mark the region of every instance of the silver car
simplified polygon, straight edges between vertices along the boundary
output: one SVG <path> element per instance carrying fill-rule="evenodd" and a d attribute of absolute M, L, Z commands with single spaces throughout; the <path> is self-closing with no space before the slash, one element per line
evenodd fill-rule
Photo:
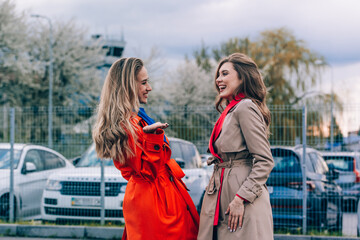
<path fill-rule="evenodd" d="M 205 189 L 210 179 L 209 175 L 206 170 L 202 167 L 202 163 L 200 155 L 196 147 L 193 143 L 177 138 L 169 138 L 172 153 L 171 158 L 174 158 L 182 168 L 185 174 L 183 180 L 189 190 L 189 193 L 197 209 L 199 213 L 202 205 L 202 201 L 205 191 Z"/>
<path fill-rule="evenodd" d="M 74 167 L 64 156 L 48 148 L 41 146 L 29 144 L 14 144 L 14 194 L 15 200 L 14 215 L 16 218 L 25 220 L 32 219 L 39 219 L 40 215 L 41 197 L 49 175 L 56 173 L 63 169 L 73 169 Z M 4 143 L 0 145 L 0 219 L 8 220 L 10 215 L 9 206 L 10 176 L 10 144 Z"/>
<path fill-rule="evenodd" d="M 339 178 L 334 181 L 343 189 L 344 199 L 344 210 L 351 211 L 356 211 L 357 203 L 360 196 L 360 153 L 352 152 L 322 152 L 322 156 L 327 163 L 330 169 L 336 169 L 339 174 Z"/>

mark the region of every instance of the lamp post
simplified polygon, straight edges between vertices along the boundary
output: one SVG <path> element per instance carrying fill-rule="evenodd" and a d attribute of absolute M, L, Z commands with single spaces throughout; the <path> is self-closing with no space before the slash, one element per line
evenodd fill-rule
<path fill-rule="evenodd" d="M 52 115 L 52 111 L 53 105 L 52 101 L 53 89 L 53 51 L 52 47 L 53 41 L 53 31 L 51 19 L 45 16 L 36 14 L 32 14 L 31 17 L 38 18 L 42 18 L 47 20 L 49 24 L 50 29 L 49 34 L 49 97 L 48 116 L 48 144 L 49 148 L 52 148 L 53 144 L 52 135 L 52 122 L 53 124 Z"/>

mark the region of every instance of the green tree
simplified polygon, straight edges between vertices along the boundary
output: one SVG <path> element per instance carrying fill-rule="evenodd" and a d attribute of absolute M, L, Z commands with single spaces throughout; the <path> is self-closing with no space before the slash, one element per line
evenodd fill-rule
<path fill-rule="evenodd" d="M 99 96 L 100 82 L 100 75 L 97 68 L 101 63 L 104 54 L 99 43 L 88 39 L 88 33 L 83 27 L 77 26 L 76 22 L 72 20 L 66 22 L 55 22 L 53 29 L 53 67 L 54 71 L 53 92 L 53 102 L 54 106 L 68 106 L 79 105 L 79 101 L 93 102 Z M 46 21 L 35 20 L 30 27 L 32 33 L 29 37 L 29 41 L 28 52 L 30 60 L 34 66 L 34 70 L 30 76 L 32 80 L 28 85 L 28 89 L 25 95 L 29 98 L 22 102 L 23 105 L 34 105 L 31 99 L 36 99 L 35 105 L 47 106 L 48 99 L 48 88 L 49 82 L 48 73 L 49 75 L 48 67 L 50 62 L 48 45 L 49 41 L 49 27 Z"/>
<path fill-rule="evenodd" d="M 208 52 L 209 48 L 203 45 L 200 50 L 194 51 L 194 56 L 199 66 L 207 70 L 208 66 L 204 67 L 204 63 L 212 63 L 208 59 L 209 54 L 217 63 L 223 57 L 235 52 L 239 52 L 244 53 L 254 59 L 262 73 L 265 84 L 268 89 L 268 103 L 271 104 L 293 105 L 298 103 L 310 93 L 308 90 L 314 85 L 319 78 L 319 69 L 324 65 L 319 65 L 318 62 L 326 63 L 323 57 L 310 50 L 302 40 L 298 39 L 288 30 L 284 28 L 279 29 L 263 31 L 257 39 L 253 41 L 247 37 L 243 38 L 232 38 L 216 47 L 214 47 L 211 54 Z"/>
<path fill-rule="evenodd" d="M 339 125 L 338 124 L 336 120 L 336 118 L 337 117 L 333 116 L 333 135 L 334 143 L 338 143 L 342 144 L 343 142 L 343 135 Z M 331 126 L 330 124 L 328 128 L 329 130 L 329 136 L 331 132 Z M 328 139 L 330 140 L 330 135 Z"/>
<path fill-rule="evenodd" d="M 23 13 L 17 14 L 15 10 L 15 4 L 9 0 L 0 2 L 0 105 L 13 104 L 16 100 L 16 96 L 20 96 L 29 80 L 26 76 L 31 72 L 31 64 L 28 60 L 27 54 L 24 50 L 26 49 L 26 42 L 28 30 L 26 21 Z"/>
<path fill-rule="evenodd" d="M 36 19 L 31 19 L 26 18 L 25 14 L 16 14 L 16 5 L 8 0 L 0 3 L 0 86 L 0 105 L 25 106 L 48 106 L 49 83 L 48 72 L 50 59 L 49 58 L 49 26 L 47 21 Z M 78 26 L 75 21 L 71 20 L 66 22 L 53 22 L 53 67 L 54 71 L 53 92 L 53 106 L 66 106 L 79 105 L 80 100 L 84 101 L 88 103 L 94 102 L 99 94 L 100 75 L 97 74 L 97 68 L 101 63 L 104 54 L 100 44 L 89 39 L 87 31 L 81 26 Z"/>
<path fill-rule="evenodd" d="M 327 64 L 324 58 L 307 47 L 305 42 L 297 37 L 289 30 L 285 28 L 278 28 L 280 29 L 267 30 L 260 33 L 256 38 L 252 39 L 245 37 L 241 38 L 237 37 L 232 38 L 216 46 L 211 49 L 203 43 L 199 50 L 194 51 L 194 57 L 198 66 L 205 70 L 214 69 L 220 59 L 235 52 L 239 52 L 244 53 L 251 57 L 257 64 L 262 74 L 266 86 L 268 90 L 267 101 L 272 110 L 271 143 L 282 144 L 293 145 L 301 139 L 301 132 L 299 127 L 302 123 L 301 110 L 299 107 L 305 104 L 316 102 L 323 106 L 330 106 L 331 98 L 331 94 L 325 94 L 312 89 L 321 79 L 321 69 L 325 68 Z M 326 110 L 312 109 L 308 111 L 308 136 L 313 144 L 322 144 L 321 140 L 324 135 L 322 128 L 324 121 L 323 116 L 327 115 Z M 334 95 L 334 102 L 340 110 L 341 108 L 338 96 Z"/>
<path fill-rule="evenodd" d="M 0 129 L 0 141 L 9 141 L 8 107 L 16 106 L 16 141 L 26 143 L 30 142 L 46 145 L 48 132 L 47 128 L 48 124 L 49 70 L 49 25 L 46 20 L 29 18 L 24 13 L 16 14 L 16 5 L 10 0 L 0 1 L 0 102 L 2 123 Z M 76 135 L 73 129 L 75 124 L 83 121 L 93 114 L 92 108 L 95 104 L 100 93 L 100 72 L 96 69 L 102 65 L 105 54 L 100 43 L 89 38 L 86 29 L 82 26 L 78 26 L 74 19 L 65 22 L 53 21 L 53 68 L 54 72 L 53 87 L 53 126 L 54 148 L 58 150 L 68 144 L 76 148 L 72 142 L 65 142 L 64 138 L 72 140 L 79 136 L 87 145 L 91 139 L 91 134 L 82 132 Z M 80 109 L 84 103 L 88 107 Z"/>

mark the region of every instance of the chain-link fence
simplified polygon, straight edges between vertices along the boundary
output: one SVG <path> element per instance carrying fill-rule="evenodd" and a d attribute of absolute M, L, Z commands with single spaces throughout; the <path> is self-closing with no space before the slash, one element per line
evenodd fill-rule
<path fill-rule="evenodd" d="M 355 235 L 357 222 L 356 212 L 360 190 L 359 156 L 360 146 L 360 105 L 355 104 L 333 108 L 322 105 L 313 105 L 305 107 L 283 106 L 269 106 L 272 116 L 270 141 L 275 165 L 267 183 L 273 211 L 274 227 L 279 231 L 330 231 Z M 111 221 L 122 221 L 122 199 L 127 183 L 113 166 L 111 161 L 103 162 L 110 167 L 101 168 L 92 144 L 91 131 L 94 120 L 95 108 L 53 108 L 53 151 L 29 144 L 48 146 L 48 110 L 45 106 L 31 108 L 15 108 L 14 149 L 14 213 L 17 219 L 31 219 L 36 218 L 57 222 L 102 220 Z M 185 172 L 192 175 L 191 168 L 200 168 L 198 151 L 192 149 L 193 143 L 201 154 L 206 154 L 209 139 L 213 126 L 219 115 L 213 106 L 197 106 L 177 107 L 165 106 L 146 106 L 146 112 L 157 121 L 166 122 L 170 125 L 166 132 L 169 137 L 173 137 L 173 151 L 177 158 L 185 161 Z M 0 216 L 7 221 L 10 216 L 9 192 L 10 186 L 10 174 L 3 174 L 6 179 L 0 183 Z M 0 111 L 0 142 L 9 143 L 11 135 L 10 108 L 2 107 Z M 9 169 L 10 157 L 9 144 L 2 144 L 0 148 L 0 170 Z M 191 186 L 194 190 L 190 192 L 196 205 L 200 204 L 206 183 L 197 181 L 197 186 Z M 63 158 L 56 151 L 77 164 L 76 168 L 66 164 Z M 208 166 L 201 169 L 208 180 L 211 170 Z M 182 142 L 177 139 L 187 140 Z"/>

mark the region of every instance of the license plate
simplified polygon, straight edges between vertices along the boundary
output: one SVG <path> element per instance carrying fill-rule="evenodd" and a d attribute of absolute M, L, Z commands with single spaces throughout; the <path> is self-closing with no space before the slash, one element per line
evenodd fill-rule
<path fill-rule="evenodd" d="M 71 203 L 72 206 L 99 206 L 101 205 L 100 198 L 72 198 Z"/>
<path fill-rule="evenodd" d="M 267 186 L 267 187 L 269 194 L 272 194 L 273 192 L 273 187 L 271 186 Z"/>

